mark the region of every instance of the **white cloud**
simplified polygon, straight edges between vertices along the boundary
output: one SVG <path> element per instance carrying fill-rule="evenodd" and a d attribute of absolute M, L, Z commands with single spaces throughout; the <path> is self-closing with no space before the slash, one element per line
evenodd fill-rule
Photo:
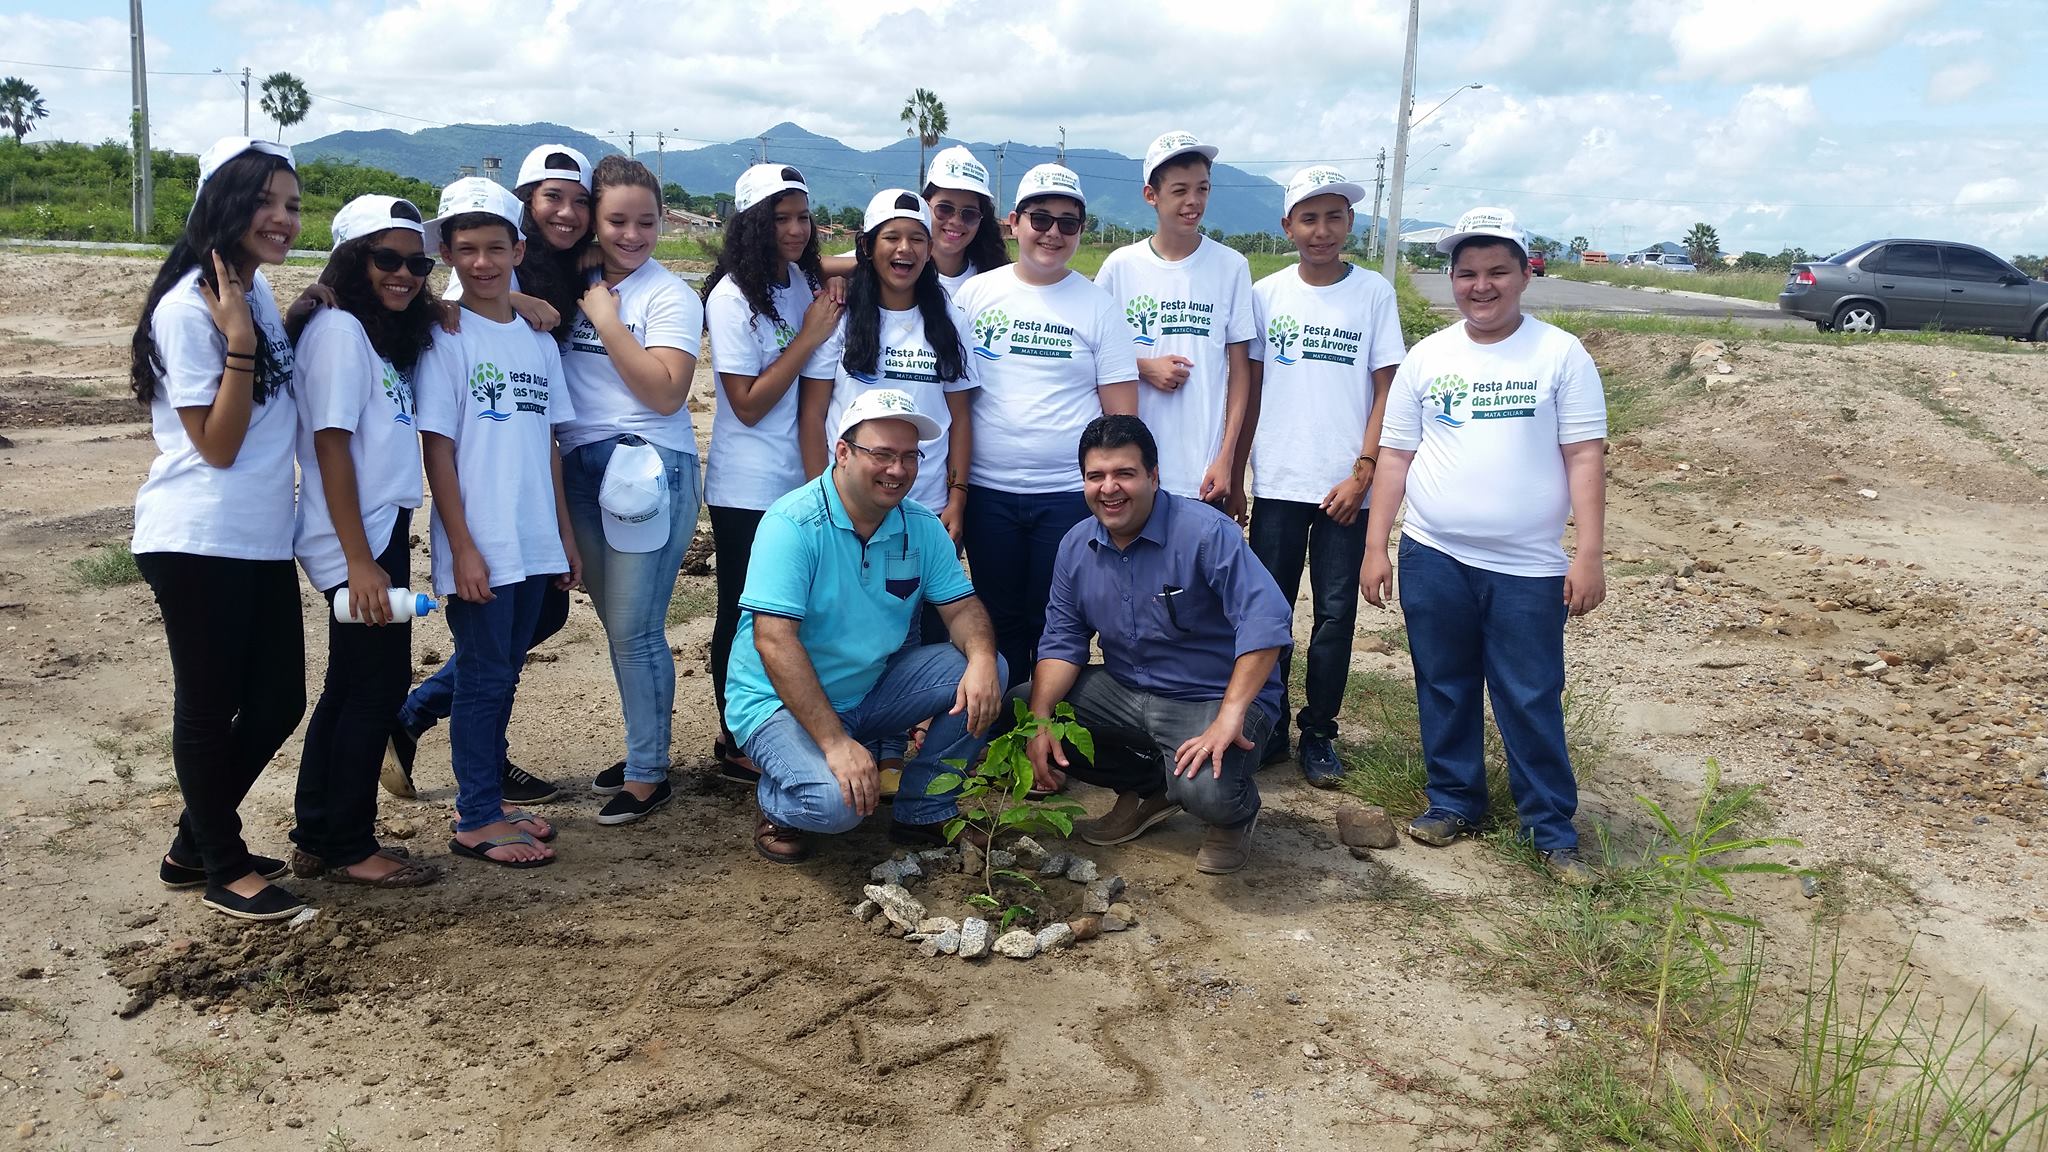
<path fill-rule="evenodd" d="M 1976 43 L 1983 39 L 1983 31 L 1977 28 L 1951 28 L 1917 33 L 1907 38 L 1907 43 L 1920 48 L 1936 48 Z"/>
<path fill-rule="evenodd" d="M 1682 0 L 1678 14 L 1669 24 L 1668 37 L 1677 62 L 1677 74 L 1684 78 L 1740 82 L 1771 79 L 1800 79 L 1829 64 L 1866 57 L 1899 39 L 1902 29 L 1917 16 L 1934 8 L 1937 0 L 1862 0 L 1858 3 L 1801 3 L 1784 0 Z"/>
<path fill-rule="evenodd" d="M 1928 103 L 1935 105 L 1955 104 L 1965 100 L 1994 78 L 1992 71 L 1982 60 L 1955 64 L 1939 68 L 1930 74 L 1926 96 Z"/>

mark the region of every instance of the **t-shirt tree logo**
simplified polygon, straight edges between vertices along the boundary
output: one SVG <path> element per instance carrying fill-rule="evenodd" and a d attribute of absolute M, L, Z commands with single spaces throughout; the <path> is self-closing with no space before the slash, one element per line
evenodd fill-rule
<path fill-rule="evenodd" d="M 775 334 L 777 352 L 787 349 L 797 335 L 796 330 L 778 319 L 775 326 Z"/>
<path fill-rule="evenodd" d="M 1431 380 L 1426 394 L 1430 402 L 1441 406 L 1442 410 L 1431 417 L 1439 423 L 1452 428 L 1462 427 L 1466 421 L 1455 414 L 1465 406 L 1470 394 L 1470 389 L 1465 379 L 1454 374 L 1445 374 Z"/>
<path fill-rule="evenodd" d="M 508 386 L 508 380 L 503 370 L 491 362 L 480 362 L 472 371 L 469 382 L 469 389 L 473 398 L 485 405 L 485 410 L 478 413 L 478 419 L 488 419 L 501 422 L 510 418 L 511 413 L 499 411 L 496 406 L 505 396 Z"/>
<path fill-rule="evenodd" d="M 412 388 L 406 376 L 391 364 L 385 363 L 382 369 L 381 387 L 385 397 L 395 406 L 394 421 L 409 426 L 413 425 L 413 415 L 416 410 Z"/>
<path fill-rule="evenodd" d="M 976 316 L 973 327 L 976 342 L 973 352 L 987 360 L 999 360 L 1004 352 L 996 349 L 997 343 L 1006 342 L 1011 321 L 1001 309 L 991 308 L 983 311 Z"/>
<path fill-rule="evenodd" d="M 1276 362 L 1290 365 L 1298 362 L 1298 358 L 1287 355 L 1300 339 L 1301 329 L 1300 323 L 1288 314 L 1275 317 L 1269 324 L 1266 336 Z"/>
<path fill-rule="evenodd" d="M 1150 346 L 1155 343 L 1153 330 L 1158 321 L 1159 309 L 1157 301 L 1150 295 L 1141 295 L 1130 301 L 1125 310 L 1126 319 L 1136 331 L 1134 343 Z"/>

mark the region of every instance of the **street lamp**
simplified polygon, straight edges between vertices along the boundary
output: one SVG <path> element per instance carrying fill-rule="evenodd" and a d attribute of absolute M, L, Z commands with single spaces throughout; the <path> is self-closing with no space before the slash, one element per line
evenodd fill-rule
<path fill-rule="evenodd" d="M 1403 172 L 1404 179 L 1415 163 L 1420 163 L 1437 149 L 1449 147 L 1450 141 L 1443 141 L 1419 154 L 1409 163 L 1408 169 Z"/>
<path fill-rule="evenodd" d="M 1468 83 L 1454 90 L 1421 116 L 1410 123 L 1410 129 L 1420 125 L 1463 91 L 1483 88 L 1483 84 L 1477 83 Z"/>

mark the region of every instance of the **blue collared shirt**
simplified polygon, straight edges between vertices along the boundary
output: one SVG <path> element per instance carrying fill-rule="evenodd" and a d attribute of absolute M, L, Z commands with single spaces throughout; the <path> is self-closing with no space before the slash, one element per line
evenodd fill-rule
<path fill-rule="evenodd" d="M 906 498 L 865 541 L 856 533 L 828 468 L 822 476 L 782 496 L 765 512 L 754 541 L 740 605 L 743 610 L 728 667 L 726 721 L 729 729 L 743 744 L 782 704 L 762 664 L 754 637 L 755 616 L 765 614 L 797 620 L 799 639 L 835 712 L 846 712 L 861 702 L 879 679 L 890 656 L 902 645 L 922 604 L 948 605 L 973 594 L 951 540 L 935 514 Z"/>
<path fill-rule="evenodd" d="M 1292 608 L 1265 567 L 1258 561 L 1233 521 L 1207 504 L 1161 491 L 1139 536 L 1120 552 L 1098 520 L 1092 517 L 1072 527 L 1059 546 L 1038 657 L 1088 664 L 1090 636 L 1098 637 L 1106 670 L 1128 688 L 1172 699 L 1207 702 L 1222 698 L 1238 657 L 1250 652 L 1292 645 Z M 1277 723 L 1284 702 L 1278 662 L 1254 703 Z"/>

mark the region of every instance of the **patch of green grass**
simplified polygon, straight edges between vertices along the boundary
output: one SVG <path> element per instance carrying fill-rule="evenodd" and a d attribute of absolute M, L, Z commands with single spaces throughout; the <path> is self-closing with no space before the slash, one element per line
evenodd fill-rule
<path fill-rule="evenodd" d="M 715 586 L 706 580 L 685 578 L 679 580 L 670 600 L 666 616 L 666 624 L 671 627 L 714 613 L 717 607 Z"/>
<path fill-rule="evenodd" d="M 245 1095 L 253 1091 L 262 1080 L 264 1069 L 258 1061 L 220 1047 L 194 1044 L 182 1044 L 158 1049 L 156 1055 L 177 1074 L 179 1080 L 200 1090 L 210 1101 L 224 1094 Z"/>
<path fill-rule="evenodd" d="M 1748 272 L 1723 269 L 1704 269 L 1692 274 L 1669 272 L 1656 269 L 1626 268 L 1615 265 L 1581 265 L 1559 261 L 1548 265 L 1547 274 L 1558 279 L 1582 282 L 1604 281 L 1609 284 L 1631 287 L 1647 287 L 1731 297 L 1774 304 L 1786 281 L 1784 271 Z"/>
<path fill-rule="evenodd" d="M 1631 334 L 1672 335 L 1721 340 L 1858 347 L 1885 343 L 1958 348 L 2006 354 L 2032 355 L 2041 354 L 2034 345 L 1976 333 L 1932 331 L 1885 331 L 1869 336 L 1820 331 L 1807 324 L 1746 324 L 1731 318 L 1714 319 L 1663 315 L 1640 315 L 1562 311 L 1544 314 L 1542 319 L 1581 337 L 1596 330 Z"/>
<path fill-rule="evenodd" d="M 93 588 L 108 588 L 137 582 L 142 579 L 129 545 L 124 542 L 115 542 L 96 548 L 90 553 L 73 561 L 72 570 L 75 577 L 84 584 Z"/>
<path fill-rule="evenodd" d="M 1556 1152 L 1603 1152 L 1608 1149 L 1665 1148 L 1668 1135 L 1661 1111 L 1639 1076 L 1623 1065 L 1615 1044 L 1596 1038 L 1592 1042 L 1569 1045 L 1514 1088 L 1507 1098 L 1502 1135 L 1497 1136 L 1492 1146 L 1502 1152 L 1519 1152 L 1527 1147 L 1526 1134 L 1534 1129 L 1554 1133 Z"/>

